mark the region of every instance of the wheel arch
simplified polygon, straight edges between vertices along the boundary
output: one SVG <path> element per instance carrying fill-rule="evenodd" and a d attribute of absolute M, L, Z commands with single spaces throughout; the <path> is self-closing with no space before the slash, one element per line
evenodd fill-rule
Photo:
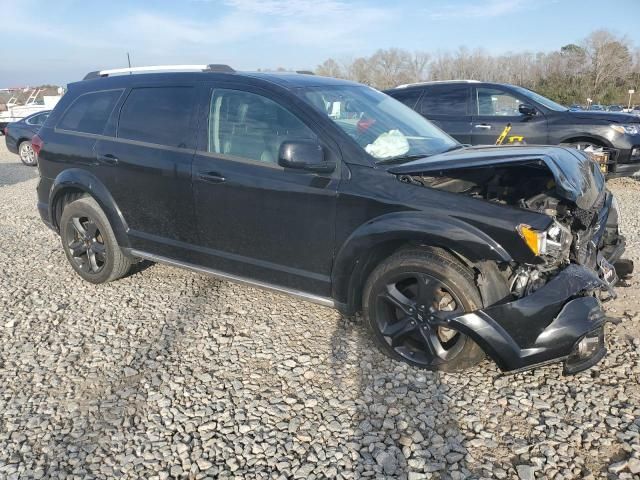
<path fill-rule="evenodd" d="M 483 277 L 477 280 L 484 301 L 495 302 L 504 296 L 504 289 L 500 286 L 502 277 L 497 268 L 497 263 L 510 261 L 511 257 L 498 243 L 476 228 L 463 222 L 448 218 L 426 218 L 420 215 L 403 213 L 386 215 L 367 223 L 356 230 L 347 240 L 337 254 L 332 276 L 332 295 L 345 314 L 353 314 L 361 309 L 362 294 L 367 278 L 378 264 L 400 249 L 407 247 L 439 248 L 447 252 Z M 500 284 L 492 288 L 492 283 Z"/>
<path fill-rule="evenodd" d="M 24 142 L 26 141 L 31 142 L 31 139 L 27 137 L 21 136 L 22 137 L 18 137 L 16 141 L 16 146 L 19 150 L 20 145 Z"/>
<path fill-rule="evenodd" d="M 605 147 L 612 148 L 611 142 L 605 138 L 595 134 L 589 133 L 584 133 L 582 134 L 573 134 L 561 140 L 559 143 L 569 143 L 586 142 L 590 142 Z"/>
<path fill-rule="evenodd" d="M 92 196 L 103 210 L 109 221 L 117 241 L 121 247 L 129 247 L 129 242 L 127 234 L 128 227 L 115 201 L 106 187 L 92 174 L 82 169 L 70 169 L 62 172 L 57 176 L 52 185 L 49 197 L 49 213 L 53 227 L 59 232 L 60 228 L 59 222 L 65 205 L 85 195 Z"/>

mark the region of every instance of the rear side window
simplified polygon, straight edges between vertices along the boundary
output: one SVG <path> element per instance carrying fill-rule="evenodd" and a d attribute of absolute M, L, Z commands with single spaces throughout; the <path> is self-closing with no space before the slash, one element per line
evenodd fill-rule
<path fill-rule="evenodd" d="M 42 114 L 35 115 L 25 120 L 25 124 L 26 123 L 33 126 L 40 126 L 44 124 L 49 115 L 49 113 L 40 113 Z"/>
<path fill-rule="evenodd" d="M 84 133 L 97 134 L 101 134 L 112 111 L 123 90 L 109 90 L 84 94 L 78 97 L 65 112 L 56 128 Z"/>
<path fill-rule="evenodd" d="M 191 124 L 196 95 L 194 87 L 149 87 L 133 89 L 128 96 L 121 110 L 117 136 L 121 138 L 180 148 L 194 148 L 194 129 Z"/>
<path fill-rule="evenodd" d="M 410 108 L 415 109 L 417 103 L 422 93 L 418 90 L 411 90 L 413 91 L 408 91 L 392 92 L 390 95 L 397 100 L 403 103 Z"/>
<path fill-rule="evenodd" d="M 432 115 L 463 116 L 468 114 L 469 87 L 466 85 L 442 85 L 425 88 L 420 103 L 419 113 L 427 116 Z"/>

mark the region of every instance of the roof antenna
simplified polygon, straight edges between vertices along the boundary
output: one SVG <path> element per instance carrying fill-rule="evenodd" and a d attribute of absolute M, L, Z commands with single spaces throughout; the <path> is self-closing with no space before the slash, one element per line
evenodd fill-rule
<path fill-rule="evenodd" d="M 127 52 L 128 67 L 131 68 L 131 64 L 129 52 Z M 129 72 L 130 75 L 133 72 Z"/>

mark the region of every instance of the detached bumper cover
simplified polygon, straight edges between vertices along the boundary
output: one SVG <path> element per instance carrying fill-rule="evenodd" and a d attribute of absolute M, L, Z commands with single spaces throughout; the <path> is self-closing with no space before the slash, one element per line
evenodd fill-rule
<path fill-rule="evenodd" d="M 474 340 L 497 364 L 504 372 L 525 369 L 541 364 L 564 360 L 572 354 L 578 342 L 587 335 L 600 334 L 606 319 L 601 309 L 599 300 L 593 296 L 579 296 L 585 293 L 607 286 L 594 271 L 576 264 L 571 264 L 540 289 L 530 295 L 511 302 L 493 305 L 484 309 L 446 319 L 447 325 L 464 333 Z M 579 360 L 582 368 L 576 369 L 575 363 L 567 366 L 566 371 L 572 373 L 590 367 L 603 357 L 606 351 L 603 340 L 600 348 L 591 358 Z"/>

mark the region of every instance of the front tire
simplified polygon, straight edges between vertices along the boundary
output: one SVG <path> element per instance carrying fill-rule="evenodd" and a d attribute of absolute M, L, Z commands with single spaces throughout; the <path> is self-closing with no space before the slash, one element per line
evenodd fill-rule
<path fill-rule="evenodd" d="M 381 350 L 390 357 L 424 369 L 443 371 L 457 371 L 472 367 L 484 359 L 484 353 L 477 344 L 465 335 L 454 330 L 432 324 L 429 320 L 429 313 L 449 314 L 467 312 L 481 308 L 482 301 L 472 273 L 453 257 L 442 250 L 415 248 L 401 251 L 391 256 L 374 269 L 366 283 L 363 296 L 363 311 L 366 325 L 374 341 Z"/>
<path fill-rule="evenodd" d="M 90 197 L 83 197 L 66 205 L 60 218 L 60 233 L 63 247 L 68 260 L 75 271 L 84 279 L 92 283 L 98 284 L 112 281 L 122 277 L 130 270 L 131 262 L 122 252 L 117 243 L 114 233 L 104 212 L 95 200 Z"/>
<path fill-rule="evenodd" d="M 37 155 L 32 146 L 30 140 L 22 140 L 18 146 L 18 152 L 21 160 L 25 165 L 30 166 L 37 166 Z"/>

